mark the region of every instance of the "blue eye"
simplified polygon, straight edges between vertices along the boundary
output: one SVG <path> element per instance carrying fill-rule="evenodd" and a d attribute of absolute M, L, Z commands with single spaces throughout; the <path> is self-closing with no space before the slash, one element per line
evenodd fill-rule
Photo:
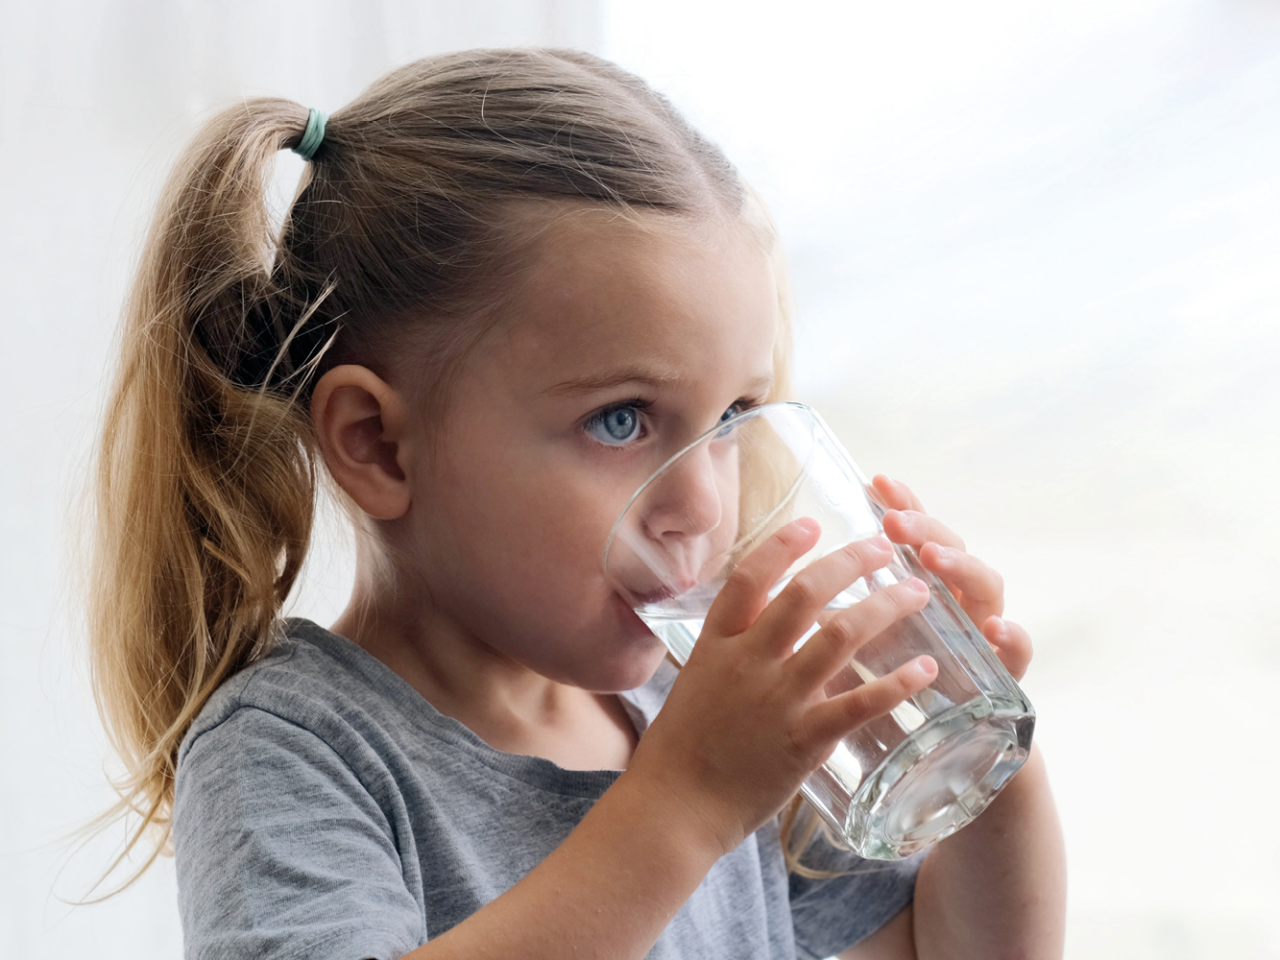
<path fill-rule="evenodd" d="M 728 407 L 721 417 L 719 422 L 723 423 L 745 412 L 746 407 L 740 402 L 736 402 Z M 718 431 L 715 435 L 717 439 L 725 437 L 734 433 L 735 427 L 726 427 Z"/>
<path fill-rule="evenodd" d="M 609 446 L 621 446 L 629 443 L 639 437 L 641 427 L 639 412 L 635 406 L 625 405 L 605 410 L 593 417 L 585 426 L 586 432 L 594 439 Z"/>

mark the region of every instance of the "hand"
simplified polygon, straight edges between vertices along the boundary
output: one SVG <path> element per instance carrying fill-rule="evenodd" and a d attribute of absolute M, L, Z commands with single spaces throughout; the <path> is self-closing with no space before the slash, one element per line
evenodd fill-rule
<path fill-rule="evenodd" d="M 839 739 L 923 689 L 936 677 L 937 665 L 929 656 L 918 657 L 889 674 L 829 698 L 823 687 L 848 661 L 853 652 L 901 618 L 921 609 L 928 600 L 927 587 L 915 577 L 878 592 L 833 616 L 796 652 L 795 644 L 817 620 L 826 604 L 855 580 L 885 565 L 893 556 L 888 542 L 880 537 L 853 543 L 805 567 L 770 603 L 768 593 L 792 563 L 815 545 L 819 533 L 816 522 L 805 519 L 787 525 L 753 552 L 731 574 L 707 616 L 702 633 L 660 713 L 638 746 L 626 774 L 657 793 L 655 800 L 696 817 L 721 853 L 731 850 L 786 803 L 810 774 L 831 755 Z"/>
<path fill-rule="evenodd" d="M 1022 680 L 1033 654 L 1032 642 L 1027 631 L 1017 624 L 1002 619 L 1004 604 L 1002 577 L 995 570 L 966 552 L 963 541 L 947 527 L 926 513 L 920 501 L 906 485 L 878 474 L 872 482 L 875 494 L 888 509 L 883 520 L 886 535 L 893 542 L 914 547 L 923 566 L 942 580 L 991 645 L 998 657 L 1016 680 Z"/>

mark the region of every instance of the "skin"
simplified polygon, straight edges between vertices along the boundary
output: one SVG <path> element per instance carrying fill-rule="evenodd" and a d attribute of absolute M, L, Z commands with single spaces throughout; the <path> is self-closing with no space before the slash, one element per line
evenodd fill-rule
<path fill-rule="evenodd" d="M 891 558 L 884 540 L 856 543 L 809 566 L 770 603 L 766 590 L 818 537 L 811 521 L 791 523 L 749 556 L 729 578 L 661 714 L 638 741 L 614 693 L 645 683 L 664 655 L 662 647 L 608 584 L 599 565 L 603 540 L 631 493 L 665 458 L 734 410 L 763 401 L 770 387 L 777 298 L 767 257 L 750 231 L 735 223 L 690 224 L 652 216 L 635 223 L 589 213 L 557 220 L 538 241 L 521 295 L 465 363 L 446 411 L 429 416 L 414 400 L 421 367 L 402 357 L 384 380 L 359 365 L 333 368 L 316 384 L 312 412 L 323 454 L 337 482 L 373 520 L 373 535 L 361 540 L 353 602 L 333 627 L 388 664 L 440 711 L 459 720 L 498 750 L 547 758 L 567 768 L 624 770 L 563 844 L 514 887 L 456 927 L 408 955 L 417 960 L 453 957 L 642 957 L 717 860 L 779 811 L 843 736 L 929 684 L 937 667 L 925 656 L 847 694 L 828 699 L 822 689 L 856 648 L 926 602 L 926 589 L 917 580 L 880 591 L 831 620 L 796 653 L 792 647 L 832 596 Z M 1057 821 L 1038 754 L 978 821 L 931 851 L 920 874 L 915 904 L 844 957 L 1061 957 L 1064 870 Z M 1015 676 L 1025 670 L 1032 648 L 1024 630 L 999 618 L 1004 598 L 1000 578 L 923 510 L 906 487 L 877 477 L 888 538 L 919 547 L 924 564 L 949 582 Z M 601 428 L 600 416 L 628 404 L 640 420 L 639 433 L 618 445 Z"/>

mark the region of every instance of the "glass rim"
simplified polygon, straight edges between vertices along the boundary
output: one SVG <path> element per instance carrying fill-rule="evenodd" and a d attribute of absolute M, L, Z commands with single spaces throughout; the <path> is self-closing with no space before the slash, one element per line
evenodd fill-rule
<path fill-rule="evenodd" d="M 800 401 L 774 401 L 744 411 L 726 420 L 717 423 L 669 457 L 638 487 L 625 504 L 611 528 L 602 552 L 602 570 L 608 579 L 608 557 L 618 530 L 633 505 L 649 488 L 656 479 L 670 466 L 691 451 L 726 428 L 758 417 L 772 411 L 790 408 L 811 417 L 819 424 L 824 424 L 815 408 Z"/>

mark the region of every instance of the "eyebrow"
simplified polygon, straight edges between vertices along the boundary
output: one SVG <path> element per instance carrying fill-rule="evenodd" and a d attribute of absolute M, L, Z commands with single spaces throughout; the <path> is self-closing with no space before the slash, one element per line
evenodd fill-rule
<path fill-rule="evenodd" d="M 683 379 L 669 372 L 647 368 L 626 368 L 619 370 L 562 381 L 548 388 L 547 393 L 579 394 L 609 389 L 630 383 L 635 383 L 653 387 L 657 387 L 679 383 Z M 747 385 L 747 392 L 766 391 L 773 383 L 773 374 L 752 379 Z"/>
<path fill-rule="evenodd" d="M 570 379 L 556 384 L 548 388 L 547 392 L 572 394 L 609 389 L 628 383 L 638 383 L 651 386 L 669 385 L 678 382 L 680 378 L 669 372 L 653 368 L 630 367 L 617 370 Z"/>

